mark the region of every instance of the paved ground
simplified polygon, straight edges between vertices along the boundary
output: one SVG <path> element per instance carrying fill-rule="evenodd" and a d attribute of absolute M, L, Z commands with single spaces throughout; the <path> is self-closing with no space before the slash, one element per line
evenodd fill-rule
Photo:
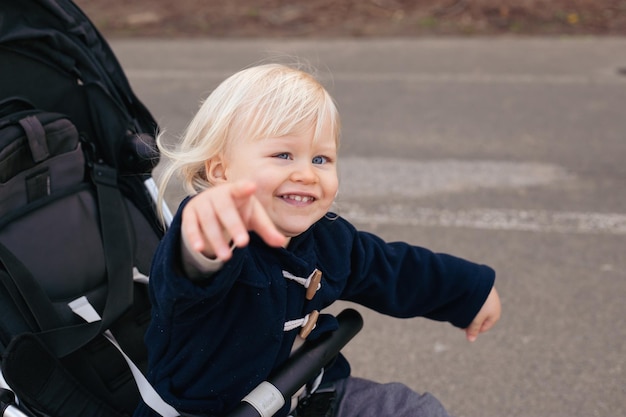
<path fill-rule="evenodd" d="M 496 329 L 469 345 L 461 332 L 446 324 L 419 319 L 396 320 L 362 309 L 366 327 L 344 351 L 353 363 L 354 374 L 384 381 L 400 380 L 419 390 L 433 392 L 458 417 L 577 417 L 626 415 L 626 146 L 626 39 L 562 39 L 306 41 L 191 41 L 117 40 L 111 43 L 137 92 L 171 136 L 178 135 L 203 98 L 224 76 L 266 57 L 297 55 L 317 66 L 343 113 L 342 183 L 337 210 L 360 226 L 391 240 L 399 239 L 493 265 L 498 271 L 497 283 L 503 302 L 503 317 Z"/>

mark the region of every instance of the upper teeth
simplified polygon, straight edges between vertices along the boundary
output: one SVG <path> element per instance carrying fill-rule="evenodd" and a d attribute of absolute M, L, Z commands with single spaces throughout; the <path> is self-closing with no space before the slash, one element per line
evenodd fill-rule
<path fill-rule="evenodd" d="M 314 199 L 312 197 L 296 195 L 287 195 L 286 198 L 300 202 L 308 202 Z"/>

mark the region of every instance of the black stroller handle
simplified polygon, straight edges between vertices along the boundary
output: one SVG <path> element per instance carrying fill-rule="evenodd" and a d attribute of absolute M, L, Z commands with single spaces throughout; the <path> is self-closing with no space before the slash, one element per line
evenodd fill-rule
<path fill-rule="evenodd" d="M 285 364 L 274 372 L 267 380 L 263 382 L 241 401 L 236 409 L 227 416 L 229 417 L 268 417 L 272 415 L 282 407 L 286 401 L 290 401 L 292 396 L 296 394 L 300 388 L 317 376 L 322 368 L 328 364 L 339 352 L 363 327 L 363 319 L 357 311 L 349 308 L 344 310 L 336 316 L 340 327 L 326 336 L 311 342 L 306 342 L 292 354 Z"/>

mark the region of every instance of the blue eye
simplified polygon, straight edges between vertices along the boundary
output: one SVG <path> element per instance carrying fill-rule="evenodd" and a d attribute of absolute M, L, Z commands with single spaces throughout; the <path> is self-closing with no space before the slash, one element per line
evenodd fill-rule
<path fill-rule="evenodd" d="M 290 157 L 291 156 L 287 153 L 280 153 L 273 156 L 280 159 L 289 159 Z"/>
<path fill-rule="evenodd" d="M 324 156 L 316 156 L 312 159 L 312 163 L 315 164 L 323 164 L 328 162 L 328 158 Z"/>

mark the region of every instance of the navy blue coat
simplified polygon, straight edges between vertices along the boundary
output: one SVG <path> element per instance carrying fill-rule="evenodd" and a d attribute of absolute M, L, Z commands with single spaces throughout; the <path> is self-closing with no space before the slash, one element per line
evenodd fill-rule
<path fill-rule="evenodd" d="M 495 273 L 491 268 L 445 254 L 436 254 L 426 249 L 399 242 L 386 243 L 374 235 L 358 231 L 343 218 L 330 215 L 320 220 L 302 235 L 292 238 L 287 249 L 269 247 L 254 233 L 247 248 L 234 249 L 233 257 L 208 279 L 195 283 L 185 277 L 181 266 L 180 209 L 156 253 L 151 271 L 150 290 L 153 305 L 152 320 L 145 339 L 149 352 L 149 379 L 164 399 L 181 412 L 209 415 L 224 415 L 287 358 L 299 330 L 283 331 L 284 322 L 302 317 L 313 310 L 321 310 L 337 300 L 353 301 L 387 315 L 404 318 L 421 316 L 450 323 L 461 328 L 467 327 L 482 306 L 494 283 Z M 322 273 L 321 287 L 311 301 L 306 300 L 304 286 L 283 277 L 283 270 L 300 277 L 308 277 L 317 267 Z M 337 327 L 335 317 L 323 314 L 309 337 L 313 338 Z M 348 376 L 350 371 L 346 359 L 340 358 L 326 374 L 326 378 L 335 379 Z M 134 416 L 154 415 L 149 408 L 141 404 Z"/>

